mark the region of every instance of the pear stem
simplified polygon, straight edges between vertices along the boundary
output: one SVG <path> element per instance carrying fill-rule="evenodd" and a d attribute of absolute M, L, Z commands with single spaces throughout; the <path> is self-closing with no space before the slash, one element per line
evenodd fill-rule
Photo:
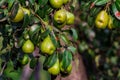
<path fill-rule="evenodd" d="M 107 11 L 112 2 L 110 1 L 106 4 L 105 9 L 105 11 Z"/>

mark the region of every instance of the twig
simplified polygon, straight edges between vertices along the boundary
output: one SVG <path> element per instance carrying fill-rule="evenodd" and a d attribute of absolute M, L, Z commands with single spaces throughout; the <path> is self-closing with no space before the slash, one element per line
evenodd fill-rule
<path fill-rule="evenodd" d="M 0 72 L 0 77 L 2 75 L 4 70 L 7 63 L 5 62 Z"/>

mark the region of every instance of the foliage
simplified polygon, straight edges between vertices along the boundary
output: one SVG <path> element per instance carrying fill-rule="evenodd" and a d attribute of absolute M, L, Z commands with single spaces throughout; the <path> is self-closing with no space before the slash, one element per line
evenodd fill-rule
<path fill-rule="evenodd" d="M 31 77 L 29 78 L 32 80 L 37 77 L 37 72 L 41 77 L 47 75 L 50 80 L 50 75 L 47 70 L 53 66 L 58 58 L 59 58 L 60 62 L 63 62 L 62 68 L 65 68 L 62 70 L 66 70 L 74 59 L 75 54 L 77 50 L 82 56 L 86 69 L 86 70 L 89 80 L 119 80 L 120 76 L 120 68 L 119 70 L 120 64 L 120 36 L 119 38 L 120 32 L 119 33 L 120 27 L 120 0 L 70 0 L 66 3 L 59 5 L 63 5 L 59 8 L 57 7 L 53 7 L 49 1 L 50 0 L 0 0 L 0 79 L 4 80 L 8 79 L 17 80 L 21 77 L 22 71 L 24 67 L 29 66 L 30 69 L 34 71 L 38 68 L 38 64 L 41 63 L 41 71 L 35 72 L 33 72 Z M 76 15 L 74 24 L 66 24 L 66 22 L 63 23 L 55 22 L 54 17 L 55 12 L 56 12 L 61 9 L 64 9 L 72 14 L 73 13 Z M 105 28 L 101 29 L 96 27 L 95 25 L 95 21 L 96 17 L 99 13 L 99 12 L 103 10 L 105 10 L 110 17 L 109 22 L 111 18 L 111 23 L 107 22 L 108 24 Z M 41 44 L 47 36 L 50 36 L 51 41 L 55 47 L 54 53 L 51 55 L 45 54 L 40 51 L 43 51 L 39 48 Z M 30 39 L 33 44 L 34 44 L 34 51 L 29 54 L 27 54 L 22 51 L 22 47 L 26 40 Z M 17 13 L 21 7 L 27 9 L 28 13 L 23 10 L 24 14 L 17 17 L 24 16 L 24 18 L 18 22 L 14 21 L 15 16 L 16 18 Z M 22 65 L 21 62 L 25 54 L 26 55 L 30 58 L 26 58 L 26 59 L 28 63 L 25 63 L 25 65 Z M 62 74 L 61 72 L 58 74 Z M 67 71 L 63 72 L 66 73 Z M 50 52 L 49 49 L 48 52 Z M 30 10 L 30 15 L 29 13 Z"/>

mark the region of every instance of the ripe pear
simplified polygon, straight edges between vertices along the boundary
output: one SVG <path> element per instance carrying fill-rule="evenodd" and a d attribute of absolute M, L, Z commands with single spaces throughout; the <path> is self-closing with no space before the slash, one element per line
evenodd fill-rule
<path fill-rule="evenodd" d="M 69 1 L 70 0 L 63 0 L 63 4 L 67 4 Z"/>
<path fill-rule="evenodd" d="M 53 8 L 61 8 L 61 7 L 63 4 L 63 0 L 49 0 L 50 3 Z"/>
<path fill-rule="evenodd" d="M 59 63 L 59 59 L 57 59 L 54 65 L 48 69 L 48 72 L 53 75 L 58 75 L 60 73 L 60 69 L 59 65 L 60 67 Z"/>
<path fill-rule="evenodd" d="M 72 71 L 72 63 L 70 63 L 68 67 L 65 69 L 61 66 L 63 66 L 63 64 L 64 63 L 60 62 L 60 68 L 61 72 L 65 73 L 69 73 L 68 74 Z"/>
<path fill-rule="evenodd" d="M 74 14 L 70 12 L 66 11 L 67 17 L 66 24 L 69 25 L 74 24 L 75 18 Z"/>
<path fill-rule="evenodd" d="M 50 36 L 47 36 L 42 42 L 40 45 L 40 48 L 41 52 L 49 55 L 53 54 L 56 48 L 55 47 L 53 43 L 50 38 Z"/>
<path fill-rule="evenodd" d="M 54 21 L 58 23 L 59 24 L 63 24 L 66 20 L 67 19 L 66 10 L 62 9 L 57 11 L 56 11 L 54 15 Z"/>
<path fill-rule="evenodd" d="M 21 7 L 20 6 L 14 18 L 13 20 L 12 18 L 12 22 L 18 22 L 22 21 L 24 17 L 24 13 Z"/>
<path fill-rule="evenodd" d="M 108 23 L 109 18 L 108 13 L 104 10 L 103 10 L 99 12 L 95 20 L 95 24 L 97 28 L 101 28 L 102 29 L 106 28 L 106 27 Z"/>
<path fill-rule="evenodd" d="M 31 40 L 28 39 L 27 42 L 26 40 L 22 47 L 23 52 L 26 53 L 32 53 L 34 50 L 34 45 Z"/>

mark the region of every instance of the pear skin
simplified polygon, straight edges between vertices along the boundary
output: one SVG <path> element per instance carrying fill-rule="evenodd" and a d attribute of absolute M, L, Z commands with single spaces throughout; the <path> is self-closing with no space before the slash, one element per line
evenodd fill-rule
<path fill-rule="evenodd" d="M 48 69 L 48 72 L 53 75 L 58 75 L 60 72 L 59 63 L 59 59 L 57 59 L 57 60 L 53 66 Z"/>
<path fill-rule="evenodd" d="M 55 47 L 53 43 L 50 38 L 50 36 L 47 36 L 43 41 L 40 46 L 40 48 L 41 52 L 46 54 L 51 55 L 53 54 L 56 48 Z"/>
<path fill-rule="evenodd" d="M 101 28 L 102 29 L 106 28 L 106 27 L 108 23 L 109 18 L 108 13 L 104 10 L 103 10 L 99 12 L 95 20 L 95 24 L 97 28 Z"/>

